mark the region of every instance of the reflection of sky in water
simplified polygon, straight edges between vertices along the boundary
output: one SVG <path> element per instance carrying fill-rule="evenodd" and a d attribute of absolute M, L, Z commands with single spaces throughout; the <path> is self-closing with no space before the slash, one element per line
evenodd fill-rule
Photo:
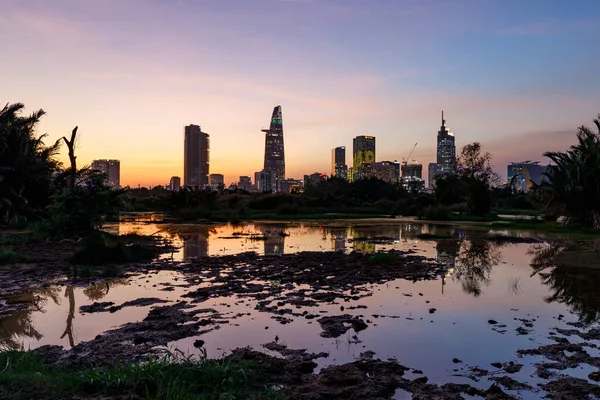
<path fill-rule="evenodd" d="M 257 348 L 277 337 L 291 348 L 305 348 L 313 352 L 328 351 L 331 357 L 316 361 L 321 365 L 350 362 L 363 351 L 372 350 L 382 359 L 393 357 L 406 366 L 421 369 L 432 382 L 441 383 L 450 380 L 489 387 L 488 382 L 474 383 L 461 376 L 466 370 L 452 371 L 476 364 L 493 371 L 490 363 L 514 360 L 520 362 L 534 361 L 535 357 L 515 358 L 515 351 L 549 343 L 548 332 L 554 326 L 565 327 L 565 322 L 557 320 L 558 314 L 566 314 L 565 321 L 576 320 L 564 304 L 543 301 L 553 293 L 530 268 L 529 244 L 499 246 L 477 240 L 457 240 L 425 241 L 417 239 L 418 234 L 426 233 L 474 239 L 481 233 L 458 230 L 454 228 L 403 223 L 373 226 L 321 226 L 317 224 L 248 224 L 241 227 L 227 225 L 207 226 L 123 223 L 117 228 L 120 233 L 136 232 L 144 234 L 156 233 L 173 239 L 180 248 L 171 256 L 176 260 L 192 257 L 254 251 L 265 254 L 280 254 L 301 251 L 374 251 L 386 249 L 412 249 L 445 265 L 448 272 L 445 279 L 417 282 L 398 280 L 379 285 L 368 285 L 374 295 L 355 301 L 301 308 L 315 314 L 326 310 L 328 315 L 341 314 L 340 305 L 345 307 L 344 313 L 360 315 L 370 326 L 358 334 L 359 343 L 355 343 L 352 330 L 336 339 L 321 338 L 319 322 L 286 315 L 294 320 L 285 326 L 272 319 L 273 314 L 255 311 L 256 301 L 248 298 L 212 298 L 198 305 L 231 315 L 250 312 L 215 331 L 202 335 L 209 356 L 216 357 L 234 348 L 251 345 Z M 82 288 L 51 287 L 35 293 L 28 300 L 34 303 L 33 311 L 19 311 L 0 321 L 0 339 L 5 344 L 21 344 L 28 348 L 48 344 L 59 344 L 64 346 L 92 339 L 100 332 L 125 323 L 143 319 L 151 307 L 130 307 L 113 313 L 79 314 L 79 306 L 98 301 L 112 301 L 117 304 L 140 297 L 157 297 L 175 301 L 185 292 L 194 289 L 178 287 L 182 280 L 177 272 L 165 271 L 99 285 Z M 534 319 L 534 331 L 529 335 L 518 336 L 514 330 L 521 325 L 520 318 Z M 513 378 L 535 384 L 532 365 L 527 365 Z M 392 243 L 378 244 L 352 240 L 359 237 L 385 237 L 393 239 Z M 255 241 L 246 236 L 228 240 L 235 232 L 266 235 L 268 240 Z M 171 345 L 192 353 L 194 338 L 187 338 Z M 500 333 L 489 322 L 490 318 L 506 325 L 506 333 Z M 166 283 L 174 284 L 175 291 L 161 291 Z M 349 306 L 361 304 L 369 308 L 349 310 Z M 452 364 L 453 357 L 459 358 L 464 364 Z M 580 370 L 576 375 L 586 377 Z"/>

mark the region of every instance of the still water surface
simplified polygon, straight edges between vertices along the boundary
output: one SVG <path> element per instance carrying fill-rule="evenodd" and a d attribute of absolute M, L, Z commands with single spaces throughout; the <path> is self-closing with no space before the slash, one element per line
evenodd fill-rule
<path fill-rule="evenodd" d="M 415 282 L 396 280 L 377 285 L 367 285 L 373 296 L 343 303 L 346 311 L 340 312 L 340 304 L 323 303 L 316 307 L 305 307 L 311 312 L 327 315 L 352 314 L 370 320 L 369 327 L 357 335 L 351 330 L 337 339 L 323 338 L 317 321 L 286 315 L 294 321 L 284 326 L 272 319 L 273 315 L 255 309 L 257 301 L 235 296 L 207 299 L 200 307 L 211 307 L 227 316 L 245 314 L 202 336 L 208 356 L 219 357 L 233 349 L 249 345 L 267 352 L 261 345 L 274 340 L 275 336 L 291 348 L 304 348 L 312 352 L 329 351 L 330 357 L 316 360 L 321 366 L 351 362 L 366 350 L 373 350 L 380 359 L 396 358 L 402 365 L 421 370 L 433 383 L 464 382 L 487 388 L 488 381 L 473 382 L 464 377 L 466 366 L 479 366 L 493 371 L 489 363 L 515 361 L 526 365 L 512 378 L 535 385 L 538 381 L 534 376 L 533 357 L 518 359 L 514 352 L 552 342 L 547 335 L 555 327 L 567 327 L 565 323 L 579 318 L 565 303 L 547 300 L 564 288 L 548 285 L 531 267 L 531 244 L 497 244 L 477 239 L 490 231 L 435 226 L 406 222 L 396 224 L 328 226 L 315 223 L 223 225 L 171 225 L 153 221 L 141 222 L 123 222 L 108 228 L 116 233 L 156 234 L 170 238 L 179 249 L 162 257 L 184 262 L 190 257 L 213 256 L 251 251 L 263 254 L 281 254 L 302 251 L 357 251 L 370 252 L 393 249 L 411 249 L 446 265 L 447 273 L 443 279 Z M 147 274 L 139 274 L 88 287 L 52 286 L 32 293 L 29 298 L 34 305 L 31 310 L 19 311 L 0 321 L 0 345 L 33 348 L 47 344 L 58 344 L 67 348 L 123 323 L 143 320 L 151 307 L 128 307 L 113 313 L 80 314 L 79 307 L 98 301 L 111 301 L 118 304 L 141 297 L 156 297 L 174 302 L 183 294 L 194 289 L 181 287 L 182 275 L 172 271 L 158 271 Z M 193 342 L 200 337 L 191 337 L 169 344 L 185 352 L 194 353 Z M 424 233 L 451 235 L 457 240 L 420 240 L 417 236 Z M 518 335 L 515 329 L 524 325 L 519 319 L 533 320 L 530 334 Z M 358 239 L 375 237 L 391 238 L 381 245 Z M 569 374 L 587 379 L 590 369 L 582 368 Z M 520 394 L 524 398 L 540 398 L 540 392 Z M 252 234 L 267 235 L 268 240 L 253 240 Z M 367 309 L 348 309 L 357 305 L 366 305 Z M 168 284 L 174 286 L 172 291 L 161 290 Z M 460 359 L 463 363 L 453 363 L 454 358 Z"/>

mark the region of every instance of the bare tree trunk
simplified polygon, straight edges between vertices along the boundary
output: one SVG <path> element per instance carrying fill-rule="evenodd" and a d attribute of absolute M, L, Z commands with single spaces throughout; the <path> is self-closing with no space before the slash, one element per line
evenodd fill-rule
<path fill-rule="evenodd" d="M 76 166 L 75 145 L 76 135 L 78 127 L 76 126 L 72 132 L 71 138 L 69 141 L 66 137 L 62 137 L 68 148 L 68 153 L 70 161 L 71 167 L 70 174 L 70 178 L 68 182 L 68 187 L 73 188 L 75 187 L 77 167 Z"/>

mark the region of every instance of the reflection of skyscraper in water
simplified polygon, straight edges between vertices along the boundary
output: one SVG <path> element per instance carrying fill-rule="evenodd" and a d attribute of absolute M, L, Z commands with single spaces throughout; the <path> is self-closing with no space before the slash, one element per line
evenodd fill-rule
<path fill-rule="evenodd" d="M 376 249 L 374 243 L 359 240 L 359 241 L 354 240 L 356 241 L 353 241 L 353 250 L 358 252 L 367 253 L 374 253 Z"/>
<path fill-rule="evenodd" d="M 407 223 L 401 225 L 400 230 L 400 236 L 402 239 L 404 241 L 416 239 L 418 235 L 422 234 L 424 225 L 422 224 L 413 224 Z"/>
<path fill-rule="evenodd" d="M 258 230 L 262 232 L 262 234 L 267 238 L 263 241 L 264 245 L 264 255 L 283 255 L 284 253 L 285 241 L 284 228 L 273 227 L 257 226 Z"/>
<path fill-rule="evenodd" d="M 181 236 L 184 243 L 183 255 L 184 259 L 191 258 L 204 257 L 208 255 L 208 233 L 197 233 L 190 235 L 183 235 Z"/>
<path fill-rule="evenodd" d="M 351 227 L 349 231 L 353 239 L 353 250 L 368 253 L 376 252 L 378 246 L 384 249 L 388 248 L 394 242 L 399 242 L 401 237 L 401 229 L 397 226 L 391 226 L 381 225 L 383 226 L 359 227 Z"/>
<path fill-rule="evenodd" d="M 438 264 L 446 268 L 446 273 L 442 277 L 442 294 L 444 289 L 446 277 L 448 277 L 454 270 L 457 255 L 460 248 L 460 241 L 456 240 L 439 240 L 436 245 L 437 257 L 436 257 Z"/>
<path fill-rule="evenodd" d="M 344 228 L 330 228 L 329 233 L 331 237 L 331 249 L 334 251 L 338 251 L 345 252 L 346 248 L 347 230 Z"/>

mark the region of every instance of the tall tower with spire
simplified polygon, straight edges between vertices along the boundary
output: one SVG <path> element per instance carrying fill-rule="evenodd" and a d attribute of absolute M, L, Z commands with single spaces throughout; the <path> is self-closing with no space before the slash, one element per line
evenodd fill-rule
<path fill-rule="evenodd" d="M 456 172 L 456 155 L 455 138 L 453 134 L 446 125 L 446 121 L 444 118 L 444 113 L 442 110 L 442 124 L 437 136 L 437 175 L 452 174 Z"/>
<path fill-rule="evenodd" d="M 282 118 L 282 111 L 281 106 L 276 106 L 273 111 L 269 129 L 263 129 L 265 136 L 264 172 L 266 177 L 270 177 L 270 188 L 268 184 L 265 187 L 277 192 L 281 191 L 281 183 L 285 178 L 285 165 L 284 144 Z"/>

